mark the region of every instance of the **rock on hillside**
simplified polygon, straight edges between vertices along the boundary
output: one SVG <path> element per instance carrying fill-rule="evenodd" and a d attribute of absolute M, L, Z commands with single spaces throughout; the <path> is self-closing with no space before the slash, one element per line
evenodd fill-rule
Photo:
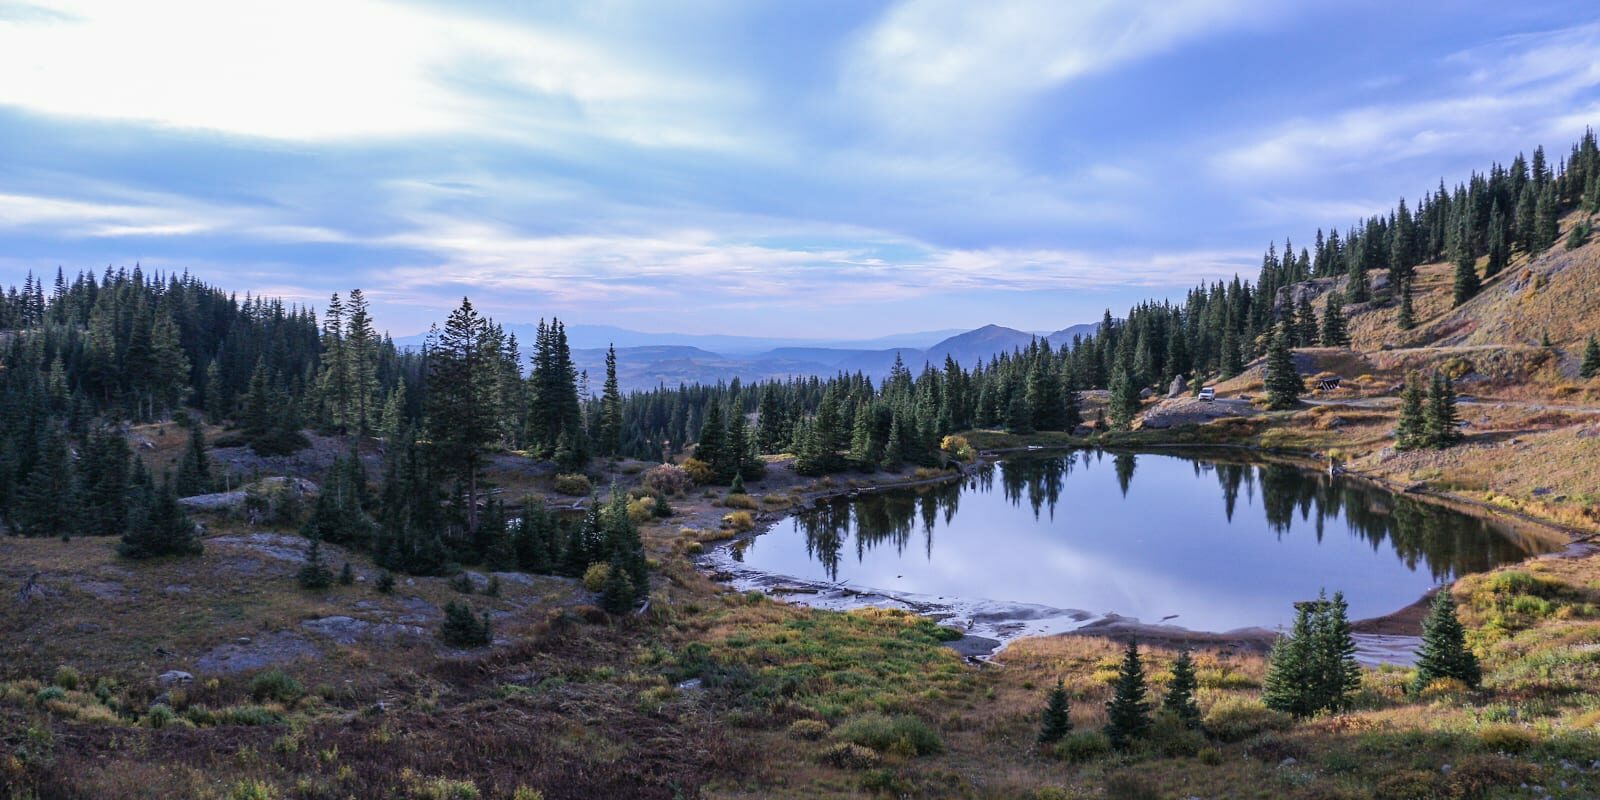
<path fill-rule="evenodd" d="M 1213 402 L 1203 402 L 1190 396 L 1163 400 L 1144 412 L 1139 427 L 1147 429 L 1162 429 L 1194 424 L 1203 424 L 1222 418 L 1251 416 L 1260 412 L 1248 401 L 1220 399 Z"/>

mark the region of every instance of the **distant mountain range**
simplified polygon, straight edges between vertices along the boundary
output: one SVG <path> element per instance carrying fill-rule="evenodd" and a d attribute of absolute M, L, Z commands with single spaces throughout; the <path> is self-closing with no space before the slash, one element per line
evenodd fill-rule
<path fill-rule="evenodd" d="M 1048 339 L 1054 348 L 1069 345 L 1074 337 L 1092 335 L 1099 325 L 1087 322 L 1050 333 L 1028 332 L 991 324 L 970 331 L 946 330 L 903 334 L 866 340 L 809 340 L 669 333 L 650 333 L 603 325 L 574 325 L 566 328 L 576 367 L 588 373 L 593 384 L 603 375 L 606 347 L 616 346 L 619 383 L 623 391 L 645 390 L 661 385 L 727 382 L 737 377 L 743 382 L 860 372 L 877 380 L 889 374 L 897 355 L 915 372 L 926 363 L 940 368 L 948 355 L 966 368 L 1002 353 L 1026 347 L 1036 338 Z M 537 326 L 522 324 L 505 326 L 526 346 L 532 343 Z M 425 334 L 395 339 L 400 347 L 421 346 Z"/>

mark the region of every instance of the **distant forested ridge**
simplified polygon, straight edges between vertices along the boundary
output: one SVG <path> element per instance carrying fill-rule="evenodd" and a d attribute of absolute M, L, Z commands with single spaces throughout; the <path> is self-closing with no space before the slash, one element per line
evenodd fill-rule
<path fill-rule="evenodd" d="M 659 452 L 663 442 L 698 441 L 707 418 L 725 421 L 752 414 L 755 445 L 761 452 L 795 452 L 803 469 L 820 472 L 903 463 L 935 463 L 940 436 L 974 427 L 1002 427 L 1013 431 L 1068 430 L 1080 422 L 1078 391 L 1110 389 L 1109 425 L 1125 426 L 1134 415 L 1141 389 L 1164 390 L 1176 376 L 1235 376 L 1280 337 L 1289 347 L 1348 345 L 1347 308 L 1364 304 L 1409 304 L 1409 285 L 1416 265 L 1444 260 L 1457 263 L 1457 304 L 1470 298 L 1480 280 L 1497 274 L 1517 254 L 1536 254 L 1557 245 L 1559 218 L 1577 207 L 1592 215 L 1600 211 L 1600 152 L 1592 129 L 1573 145 L 1569 155 L 1553 165 L 1542 148 L 1447 188 L 1443 181 L 1411 206 L 1403 198 L 1389 213 L 1371 217 L 1345 229 L 1317 229 L 1310 247 L 1269 244 L 1255 283 L 1239 278 L 1194 287 L 1181 302 L 1149 301 L 1136 305 L 1120 320 L 1107 311 L 1096 333 L 1054 349 L 1044 340 L 978 364 L 925 365 L 917 371 L 901 367 L 879 387 L 857 374 L 743 385 L 737 380 L 714 386 L 685 386 L 631 394 L 625 401 L 625 452 L 643 457 Z M 1324 279 L 1335 288 L 1318 308 L 1290 287 L 1311 279 Z M 1586 221 L 1573 230 L 1573 238 L 1590 234 Z M 1410 324 L 1403 308 L 1400 325 Z"/>

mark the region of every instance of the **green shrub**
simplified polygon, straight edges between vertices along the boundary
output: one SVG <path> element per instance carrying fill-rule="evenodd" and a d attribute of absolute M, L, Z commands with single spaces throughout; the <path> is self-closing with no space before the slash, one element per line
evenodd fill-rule
<path fill-rule="evenodd" d="M 755 526 L 754 518 L 750 511 L 740 510 L 724 515 L 722 522 L 724 526 L 738 532 L 751 531 Z"/>
<path fill-rule="evenodd" d="M 1222 751 L 1215 747 L 1204 747 L 1197 754 L 1198 760 L 1203 764 L 1210 766 L 1215 766 L 1219 765 L 1223 762 L 1224 758 Z"/>
<path fill-rule="evenodd" d="M 1374 790 L 1375 800 L 1437 800 L 1443 797 L 1441 782 L 1437 773 L 1423 770 L 1400 770 L 1389 774 L 1378 781 Z"/>
<path fill-rule="evenodd" d="M 553 488 L 557 493 L 570 496 L 589 496 L 593 490 L 591 482 L 584 474 L 558 474 L 553 480 Z"/>
<path fill-rule="evenodd" d="M 1208 735 L 1225 742 L 1238 742 L 1269 730 L 1284 730 L 1289 728 L 1293 721 L 1289 715 L 1268 708 L 1259 701 L 1230 697 L 1218 701 L 1205 715 L 1203 727 Z"/>
<path fill-rule="evenodd" d="M 59 686 L 53 685 L 41 688 L 37 691 L 34 698 L 37 705 L 43 706 L 51 701 L 64 699 L 66 695 L 66 690 Z"/>
<path fill-rule="evenodd" d="M 937 731 L 917 717 L 906 715 L 891 717 L 875 713 L 859 716 L 848 720 L 834 732 L 834 738 L 883 752 L 893 749 L 912 756 L 936 754 L 943 750 L 943 744 Z"/>
<path fill-rule="evenodd" d="M 457 780 L 440 777 L 416 778 L 408 782 L 408 796 L 413 800 L 479 800 L 481 794 L 475 783 L 470 780 Z"/>
<path fill-rule="evenodd" d="M 158 703 L 150 707 L 147 713 L 146 722 L 149 727 L 156 729 L 164 728 L 176 719 L 176 714 L 170 706 Z"/>
<path fill-rule="evenodd" d="M 818 740 L 827 733 L 830 728 L 825 721 L 810 719 L 802 719 L 796 721 L 789 726 L 788 735 L 793 738 L 804 740 Z"/>
<path fill-rule="evenodd" d="M 470 576 L 466 572 L 461 572 L 451 577 L 447 585 L 452 589 L 463 594 L 472 594 L 475 590 L 475 585 Z"/>
<path fill-rule="evenodd" d="M 440 636 L 447 644 L 458 647 L 476 647 L 488 645 L 492 642 L 492 632 L 489 615 L 486 611 L 481 617 L 474 616 L 472 608 L 464 603 L 448 602 L 445 608 L 445 619 L 441 627 Z"/>
<path fill-rule="evenodd" d="M 1149 743 L 1154 750 L 1164 757 L 1184 757 L 1196 755 L 1206 742 L 1204 736 L 1197 730 L 1189 728 L 1182 718 L 1170 712 L 1163 711 L 1156 716 L 1149 735 Z"/>
<path fill-rule="evenodd" d="M 68 691 L 73 691 L 78 689 L 81 681 L 81 674 L 74 668 L 67 665 L 63 665 L 58 667 L 54 675 L 53 681 L 54 685 L 58 686 Z"/>
<path fill-rule="evenodd" d="M 1513 786 L 1537 782 L 1540 770 L 1534 765 L 1496 754 L 1473 754 L 1462 759 L 1444 780 L 1450 798 L 1480 798 L 1488 796 L 1491 791 L 1500 787 Z"/>
<path fill-rule="evenodd" d="M 1100 731 L 1082 731 L 1069 734 L 1054 746 L 1053 751 L 1056 758 L 1076 763 L 1086 762 L 1105 756 L 1111 752 L 1110 740 Z"/>
<path fill-rule="evenodd" d="M 298 699 L 304 692 L 302 685 L 294 678 L 281 670 L 271 669 L 258 674 L 252 680 L 250 689 L 252 698 L 258 703 L 270 700 L 286 703 L 291 703 Z"/>
<path fill-rule="evenodd" d="M 395 587 L 396 581 L 392 573 L 387 570 L 383 570 L 378 576 L 375 582 L 375 587 L 378 592 L 384 594 L 388 594 L 392 593 Z"/>
<path fill-rule="evenodd" d="M 286 721 L 283 715 L 261 706 L 253 705 L 240 705 L 220 709 L 215 712 L 207 712 L 203 709 L 191 709 L 191 719 L 197 724 L 235 725 L 246 726 L 268 726 L 282 724 Z M 194 719 L 197 715 L 205 718 L 207 722 L 203 723 L 198 719 Z"/>
<path fill-rule="evenodd" d="M 747 494 L 731 494 L 723 499 L 723 505 L 728 508 L 751 510 L 756 510 L 759 506 L 758 501 L 753 497 Z"/>
<path fill-rule="evenodd" d="M 819 758 L 822 763 L 842 769 L 868 769 L 878 766 L 881 762 L 881 757 L 874 750 L 849 742 L 837 742 L 823 751 Z"/>
<path fill-rule="evenodd" d="M 1529 728 L 1508 724 L 1496 724 L 1483 727 L 1479 732 L 1480 747 L 1490 752 L 1498 752 L 1515 754 L 1525 752 L 1538 743 L 1538 736 Z"/>
<path fill-rule="evenodd" d="M 252 779 L 245 779 L 235 784 L 229 791 L 226 800 L 276 800 L 279 796 L 272 785 L 264 782 Z"/>
<path fill-rule="evenodd" d="M 584 587 L 591 592 L 598 592 L 603 589 L 606 581 L 610 576 L 610 565 L 606 563 L 593 563 L 585 570 L 582 580 Z"/>
<path fill-rule="evenodd" d="M 1106 797 L 1110 800 L 1164 800 L 1167 796 L 1159 791 L 1157 787 L 1146 777 L 1131 771 L 1116 772 L 1107 777 L 1105 785 Z"/>

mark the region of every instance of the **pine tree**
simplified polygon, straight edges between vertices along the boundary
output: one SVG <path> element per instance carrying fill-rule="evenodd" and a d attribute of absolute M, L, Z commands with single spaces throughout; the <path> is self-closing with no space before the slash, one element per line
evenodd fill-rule
<path fill-rule="evenodd" d="M 180 460 L 174 488 L 180 496 L 185 497 L 207 493 L 211 490 L 210 461 L 200 420 L 195 420 L 189 427 L 189 439 L 184 453 Z"/>
<path fill-rule="evenodd" d="M 1265 368 L 1266 372 L 1265 381 L 1269 409 L 1278 410 L 1293 408 L 1298 402 L 1300 396 L 1304 389 L 1304 383 L 1295 366 L 1284 329 L 1282 325 L 1274 334 L 1268 352 Z"/>
<path fill-rule="evenodd" d="M 312 538 L 306 552 L 305 561 L 297 574 L 297 580 L 302 588 L 318 590 L 327 588 L 332 584 L 333 576 L 326 563 L 322 552 L 320 539 Z"/>
<path fill-rule="evenodd" d="M 1109 387 L 1109 417 L 1112 427 L 1117 430 L 1129 430 L 1132 420 L 1139 410 L 1139 393 L 1138 388 L 1125 365 L 1119 363 L 1114 367 Z"/>
<path fill-rule="evenodd" d="M 1459 680 L 1470 688 L 1478 688 L 1482 677 L 1480 665 L 1476 656 L 1466 645 L 1464 629 L 1457 617 L 1455 603 L 1448 586 L 1437 592 L 1423 624 L 1422 644 L 1418 654 L 1417 671 L 1411 687 L 1413 693 L 1420 693 L 1436 680 L 1445 679 Z"/>
<path fill-rule="evenodd" d="M 481 617 L 475 616 L 469 604 L 450 601 L 445 606 L 445 618 L 440 631 L 440 638 L 451 646 L 468 648 L 486 646 L 492 642 L 492 629 L 488 612 L 484 612 Z"/>
<path fill-rule="evenodd" d="M 1220 369 L 1221 377 L 1225 379 L 1236 376 L 1243 371 L 1243 363 L 1242 346 L 1234 328 L 1230 323 L 1224 332 L 1221 342 L 1221 352 Z"/>
<path fill-rule="evenodd" d="M 1358 256 L 1350 256 L 1348 262 L 1348 276 L 1345 294 L 1349 301 L 1357 304 L 1367 302 L 1370 298 L 1370 282 L 1364 266 Z"/>
<path fill-rule="evenodd" d="M 1335 592 L 1331 599 L 1319 594 L 1313 617 L 1313 633 L 1311 650 L 1314 681 L 1314 710 L 1340 711 L 1348 707 L 1351 695 L 1360 688 L 1361 672 L 1355 657 L 1356 650 L 1348 617 L 1348 607 L 1341 592 Z"/>
<path fill-rule="evenodd" d="M 353 409 L 350 415 L 358 433 L 365 434 L 373 430 L 376 413 L 375 403 L 378 390 L 378 338 L 373 326 L 368 304 L 360 288 L 350 291 L 346 308 L 346 323 L 343 341 L 348 374 L 349 394 Z"/>
<path fill-rule="evenodd" d="M 465 511 L 467 532 L 474 535 L 478 526 L 477 501 L 489 445 L 499 437 L 497 406 L 493 391 L 497 377 L 495 367 L 500 353 L 485 351 L 484 340 L 488 323 L 473 307 L 469 299 L 463 298 L 462 304 L 450 316 L 428 351 L 428 421 L 432 445 L 438 464 L 456 483 L 455 497 Z"/>
<path fill-rule="evenodd" d="M 130 513 L 131 491 L 131 453 L 123 436 L 114 430 L 102 429 L 91 432 L 88 436 L 75 474 L 76 486 L 73 504 L 76 508 L 78 529 L 85 535 L 98 536 L 118 536 L 125 532 Z M 0 475 L 4 464 L 0 463 Z"/>
<path fill-rule="evenodd" d="M 1457 236 L 1453 290 L 1453 304 L 1459 306 L 1468 301 L 1479 292 L 1480 282 L 1476 267 L 1476 260 L 1472 252 L 1469 235 L 1464 220 Z"/>
<path fill-rule="evenodd" d="M 605 378 L 601 400 L 599 448 L 601 455 L 614 458 L 619 455 L 623 422 L 622 413 L 622 400 L 618 384 L 616 355 L 614 346 L 608 346 L 605 364 Z"/>
<path fill-rule="evenodd" d="M 1399 416 L 1395 433 L 1395 449 L 1402 451 L 1413 450 L 1427 446 L 1427 413 L 1424 401 L 1424 393 L 1416 373 L 1410 373 L 1402 392 Z"/>
<path fill-rule="evenodd" d="M 601 607 L 610 614 L 620 615 L 632 610 L 636 602 L 636 589 L 628 577 L 628 573 L 619 553 L 612 557 L 601 594 Z"/>
<path fill-rule="evenodd" d="M 1485 268 L 1485 279 L 1495 276 L 1507 266 L 1510 256 L 1509 236 L 1506 219 L 1501 213 L 1500 205 L 1497 200 L 1493 206 L 1489 223 L 1488 256 Z"/>
<path fill-rule="evenodd" d="M 1189 650 L 1185 647 L 1179 654 L 1172 667 L 1172 676 L 1165 696 L 1162 702 L 1162 710 L 1175 716 L 1188 728 L 1197 729 L 1200 724 L 1200 713 L 1194 697 L 1198 687 L 1196 670 Z"/>
<path fill-rule="evenodd" d="M 353 585 L 355 579 L 354 576 L 353 568 L 350 562 L 346 561 L 343 565 L 338 580 L 339 584 L 345 586 Z"/>
<path fill-rule="evenodd" d="M 1579 373 L 1582 378 L 1586 380 L 1600 374 L 1600 342 L 1594 334 L 1590 334 L 1587 340 Z"/>
<path fill-rule="evenodd" d="M 195 525 L 183 511 L 169 482 L 158 488 L 146 486 L 140 489 L 141 503 L 130 515 L 129 526 L 119 547 L 119 553 L 126 558 L 141 559 L 173 555 L 183 556 L 200 555 L 203 547 L 196 533 Z"/>
<path fill-rule="evenodd" d="M 1348 347 L 1350 343 L 1347 323 L 1342 312 L 1341 298 L 1337 292 L 1331 292 L 1326 296 L 1324 312 L 1322 319 L 1321 341 L 1324 346 L 1333 347 Z"/>
<path fill-rule="evenodd" d="M 1269 663 L 1263 686 L 1262 702 L 1269 708 L 1299 717 L 1310 716 L 1316 709 L 1311 694 L 1314 676 L 1311 650 L 1312 634 L 1312 610 L 1308 604 L 1298 604 L 1292 631 L 1286 635 L 1280 635 L 1274 643 L 1269 656 Z"/>
<path fill-rule="evenodd" d="M 727 431 L 723 415 L 722 403 L 712 402 L 706 412 L 694 453 L 694 458 L 704 463 L 711 468 L 715 480 L 723 480 L 717 475 L 719 466 L 727 461 L 724 442 Z"/>
<path fill-rule="evenodd" d="M 1397 322 L 1397 326 L 1401 331 L 1409 330 L 1415 327 L 1413 298 L 1413 291 L 1411 281 L 1407 280 L 1400 285 L 1400 301 Z"/>
<path fill-rule="evenodd" d="M 14 520 L 20 533 L 32 537 L 70 537 L 75 515 L 71 505 L 64 501 L 72 496 L 73 482 L 70 456 L 65 438 L 61 431 L 52 424 L 38 435 L 36 462 L 18 490 L 18 499 Z"/>
<path fill-rule="evenodd" d="M 1135 642 L 1129 642 L 1114 687 L 1113 696 L 1107 704 L 1108 721 L 1104 730 L 1113 747 L 1119 750 L 1126 750 L 1134 740 L 1143 738 L 1148 732 L 1151 724 L 1149 705 L 1146 701 L 1147 689 L 1142 662 Z"/>
<path fill-rule="evenodd" d="M 1058 679 L 1057 684 L 1047 693 L 1047 702 L 1042 714 L 1040 730 L 1037 741 L 1041 744 L 1051 744 L 1059 741 L 1072 731 L 1069 697 L 1062 680 Z"/>
<path fill-rule="evenodd" d="M 1532 249 L 1534 253 L 1542 252 L 1555 244 L 1559 236 L 1558 215 L 1558 200 L 1555 194 L 1553 183 L 1547 183 L 1538 194 L 1535 213 Z"/>
<path fill-rule="evenodd" d="M 1427 396 L 1427 412 L 1424 426 L 1425 438 L 1428 446 L 1436 448 L 1447 448 L 1459 443 L 1463 438 L 1460 428 L 1456 405 L 1457 401 L 1452 381 L 1443 373 L 1435 373 Z"/>

